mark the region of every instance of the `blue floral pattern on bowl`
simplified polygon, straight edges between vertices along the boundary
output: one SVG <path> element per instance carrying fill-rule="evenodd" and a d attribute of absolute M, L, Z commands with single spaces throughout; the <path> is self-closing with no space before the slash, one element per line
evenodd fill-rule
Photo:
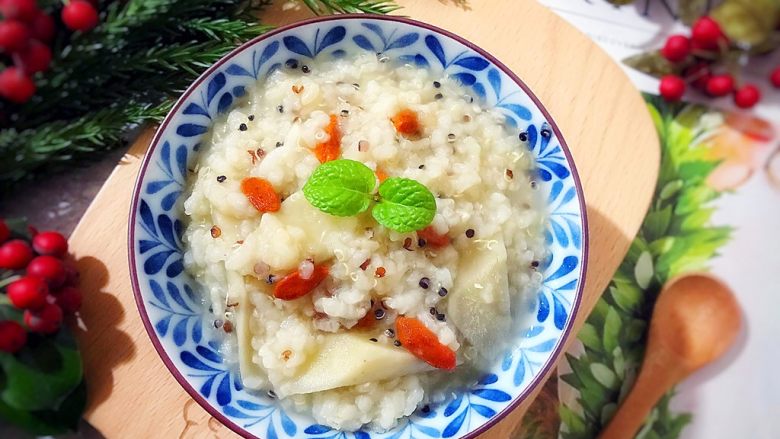
<path fill-rule="evenodd" d="M 214 416 L 243 436 L 264 438 L 357 439 L 419 439 L 472 437 L 496 422 L 530 392 L 551 365 L 570 329 L 582 292 L 587 250 L 587 230 L 582 192 L 569 152 L 548 114 L 523 83 L 490 55 L 448 32 L 406 19 L 360 15 L 347 15 L 308 21 L 275 31 L 245 44 L 214 65 L 187 90 L 161 126 L 146 157 L 136 187 L 130 215 L 129 246 L 131 277 L 141 316 L 159 355 L 183 387 Z M 304 62 L 318 56 L 340 57 L 363 49 L 433 70 L 436 74 L 452 76 L 473 92 L 473 97 L 505 114 L 506 122 L 538 160 L 538 188 L 547 197 L 550 218 L 545 238 L 550 250 L 548 259 L 542 262 L 543 285 L 538 294 L 537 309 L 530 328 L 515 335 L 517 341 L 473 387 L 440 404 L 420 409 L 387 433 L 364 431 L 344 433 L 315 423 L 312 419 L 283 409 L 273 397 L 244 390 L 237 372 L 223 363 L 209 313 L 198 296 L 196 284 L 183 270 L 181 236 L 183 229 L 182 196 L 188 171 L 213 120 L 244 94 L 246 88 L 292 60 Z"/>

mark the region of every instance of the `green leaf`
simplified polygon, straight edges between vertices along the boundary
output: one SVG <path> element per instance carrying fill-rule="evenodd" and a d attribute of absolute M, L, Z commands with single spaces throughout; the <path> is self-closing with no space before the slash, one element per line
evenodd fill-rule
<path fill-rule="evenodd" d="M 15 408 L 0 400 L 0 418 L 24 429 L 31 434 L 43 436 L 57 435 L 76 430 L 85 408 L 87 395 L 85 382 L 83 379 L 79 384 L 62 402 L 59 407 L 49 410 L 28 411 Z"/>
<path fill-rule="evenodd" d="M 644 251 L 638 258 L 634 268 L 634 275 L 637 285 L 642 289 L 646 289 L 649 285 L 652 279 L 654 272 L 652 255 L 648 251 Z"/>
<path fill-rule="evenodd" d="M 614 370 L 617 375 L 621 381 L 625 378 L 625 368 L 626 362 L 623 353 L 622 348 L 618 345 L 612 353 L 613 359 L 613 364 Z"/>
<path fill-rule="evenodd" d="M 680 225 L 680 231 L 685 232 L 690 232 L 699 230 L 707 224 L 715 210 L 714 208 L 702 208 L 684 217 Z"/>
<path fill-rule="evenodd" d="M 603 344 L 605 351 L 611 354 L 615 348 L 619 345 L 619 340 L 622 324 L 621 318 L 614 308 L 609 308 L 605 320 L 603 332 Z"/>
<path fill-rule="evenodd" d="M 564 405 L 560 405 L 559 413 L 562 423 L 566 425 L 571 433 L 584 433 L 586 430 L 586 426 L 584 420 L 580 416 Z"/>
<path fill-rule="evenodd" d="M 335 216 L 351 216 L 367 210 L 372 200 L 372 193 L 376 183 L 374 172 L 364 164 L 354 160 L 343 159 L 326 162 L 320 165 L 313 173 L 303 188 L 304 195 L 309 202 L 322 211 Z"/>
<path fill-rule="evenodd" d="M 744 45 L 759 45 L 769 39 L 775 27 L 780 16 L 780 3 L 775 0 L 727 0 L 711 12 L 711 16 L 722 26 L 724 32 L 731 40 Z"/>
<path fill-rule="evenodd" d="M 587 322 L 583 324 L 583 325 L 578 334 L 578 338 L 583 344 L 585 346 L 596 351 L 601 351 L 603 347 L 599 336 L 598 332 L 594 326 Z"/>
<path fill-rule="evenodd" d="M 676 73 L 679 69 L 679 67 L 670 62 L 661 55 L 659 51 L 653 51 L 632 56 L 623 60 L 626 65 L 649 75 L 659 78 L 665 75 Z"/>
<path fill-rule="evenodd" d="M 659 200 L 663 201 L 667 200 L 674 196 L 682 189 L 684 185 L 684 180 L 678 179 L 669 182 L 663 186 L 659 194 Z"/>
<path fill-rule="evenodd" d="M 652 242 L 666 234 L 672 218 L 672 206 L 668 206 L 663 209 L 651 211 L 646 217 L 642 228 L 643 235 L 648 242 Z"/>
<path fill-rule="evenodd" d="M 617 306 L 628 313 L 635 313 L 643 303 L 643 292 L 635 286 L 631 284 L 624 284 L 612 286 L 609 289 L 610 294 Z"/>
<path fill-rule="evenodd" d="M 380 199 L 377 205 L 372 209 L 372 215 L 380 224 L 397 231 L 403 233 L 419 230 L 430 224 L 436 214 L 436 203 L 433 194 L 423 185 L 417 181 L 405 178 L 393 177 L 386 180 L 380 185 L 379 190 Z"/>
<path fill-rule="evenodd" d="M 33 334 L 29 334 L 27 345 L 15 355 L 0 353 L 0 365 L 6 378 L 0 396 L 3 402 L 13 408 L 26 411 L 53 409 L 59 406 L 62 401 L 82 380 L 82 363 L 73 338 L 69 331 L 64 328 L 53 337 L 46 337 Z"/>
<path fill-rule="evenodd" d="M 614 372 L 605 365 L 601 363 L 591 363 L 590 366 L 590 370 L 594 378 L 601 384 L 605 387 L 609 389 L 616 389 L 618 384 L 618 379 Z"/>

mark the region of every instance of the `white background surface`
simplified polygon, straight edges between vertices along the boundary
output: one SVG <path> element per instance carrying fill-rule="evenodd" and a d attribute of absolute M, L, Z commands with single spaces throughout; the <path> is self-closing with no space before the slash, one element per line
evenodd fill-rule
<path fill-rule="evenodd" d="M 676 409 L 693 413 L 693 422 L 682 433 L 683 439 L 780 439 L 780 299 L 780 187 L 772 185 L 761 166 L 746 183 L 717 201 L 713 224 L 733 226 L 734 230 L 732 239 L 712 263 L 712 271 L 726 281 L 734 290 L 743 309 L 746 325 L 735 346 L 724 358 L 695 374 L 681 385 L 673 404 Z M 646 50 L 660 47 L 668 35 L 687 31 L 685 27 L 675 21 L 661 0 L 637 0 L 634 5 L 616 8 L 602 0 L 539 0 L 591 37 L 617 61 Z M 773 65 L 780 65 L 780 56 L 775 54 L 759 63 L 748 67 L 748 79 L 762 87 L 764 100 L 753 112 L 780 128 L 780 91 L 771 89 L 766 78 Z M 641 90 L 656 93 L 657 80 L 625 67 L 623 68 L 631 79 Z M 698 97 L 692 92 L 686 99 L 732 110 L 729 98 L 715 100 Z M 758 162 L 763 164 L 771 150 L 778 146 L 777 136 L 764 151 L 760 151 Z"/>

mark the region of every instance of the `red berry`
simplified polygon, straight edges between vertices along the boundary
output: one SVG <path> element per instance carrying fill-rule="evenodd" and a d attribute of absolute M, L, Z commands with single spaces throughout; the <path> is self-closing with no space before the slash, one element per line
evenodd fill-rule
<path fill-rule="evenodd" d="M 82 304 L 82 294 L 78 289 L 71 287 L 65 287 L 60 292 L 55 295 L 56 303 L 65 313 L 72 314 L 78 311 Z"/>
<path fill-rule="evenodd" d="M 734 97 L 734 102 L 738 107 L 746 109 L 755 106 L 759 102 L 761 98 L 761 94 L 759 89 L 755 85 L 747 84 L 736 90 Z"/>
<path fill-rule="evenodd" d="M 49 255 L 61 258 L 67 253 L 68 247 L 67 241 L 63 235 L 55 231 L 45 231 L 37 234 L 33 237 L 32 244 L 33 247 L 36 252 L 42 255 Z"/>
<path fill-rule="evenodd" d="M 0 22 L 0 49 L 8 53 L 12 53 L 23 49 L 28 43 L 30 34 L 26 26 L 20 21 L 11 19 Z"/>
<path fill-rule="evenodd" d="M 711 96 L 720 97 L 730 94 L 734 89 L 734 80 L 732 76 L 728 74 L 723 74 L 719 75 L 715 75 L 710 78 L 707 83 L 706 90 Z"/>
<path fill-rule="evenodd" d="M 774 87 L 779 88 L 780 88 L 780 66 L 778 66 L 772 71 L 770 76 L 770 80 Z"/>
<path fill-rule="evenodd" d="M 61 326 L 63 315 L 62 309 L 57 304 L 47 304 L 40 309 L 36 310 L 25 310 L 24 315 L 24 322 L 31 331 L 39 333 L 48 334 L 56 332 Z"/>
<path fill-rule="evenodd" d="M 12 102 L 20 104 L 28 101 L 35 92 L 36 88 L 34 82 L 29 77 L 24 74 L 23 70 L 15 67 L 8 67 L 0 73 L 0 95 Z"/>
<path fill-rule="evenodd" d="M 7 242 L 0 247 L 0 269 L 7 269 L 16 270 L 24 268 L 34 256 L 32 250 L 27 242 L 22 240 L 16 239 Z"/>
<path fill-rule="evenodd" d="M 22 309 L 37 309 L 42 307 L 46 304 L 46 300 L 49 290 L 44 279 L 30 276 L 25 276 L 11 283 L 7 289 L 7 295 L 12 304 L 17 308 Z"/>
<path fill-rule="evenodd" d="M 0 322 L 0 351 L 11 353 L 16 353 L 26 344 L 27 338 L 27 334 L 24 328 L 19 323 L 8 320 Z"/>
<path fill-rule="evenodd" d="M 35 0 L 0 0 L 0 13 L 7 19 L 14 19 L 24 21 L 28 21 L 32 19 L 38 11 L 38 8 Z"/>
<path fill-rule="evenodd" d="M 711 50 L 718 49 L 719 42 L 727 40 L 726 39 L 720 26 L 714 19 L 705 16 L 698 19 L 692 26 L 692 39 L 695 44 L 702 48 Z"/>
<path fill-rule="evenodd" d="M 24 51 L 19 52 L 19 56 L 25 71 L 29 75 L 39 72 L 45 71 L 48 67 L 52 58 L 52 53 L 48 46 L 38 41 L 33 40 Z"/>
<path fill-rule="evenodd" d="M 32 276 L 41 278 L 45 280 L 50 288 L 58 288 L 65 283 L 67 274 L 63 262 L 59 259 L 52 256 L 45 255 L 43 256 L 39 256 L 30 261 L 26 269 L 27 276 Z"/>
<path fill-rule="evenodd" d="M 52 17 L 40 10 L 30 22 L 29 25 L 31 37 L 44 42 L 50 42 L 54 36 L 55 32 L 55 23 Z"/>
<path fill-rule="evenodd" d="M 683 35 L 672 35 L 667 40 L 664 46 L 661 50 L 662 55 L 668 60 L 672 62 L 679 62 L 685 60 L 691 52 L 691 44 L 689 38 Z"/>
<path fill-rule="evenodd" d="M 72 0 L 62 8 L 61 17 L 65 25 L 71 30 L 84 32 L 93 29 L 98 23 L 99 19 L 97 9 L 88 2 L 84 0 Z"/>
<path fill-rule="evenodd" d="M 659 92 L 664 99 L 671 102 L 680 100 L 685 93 L 686 85 L 681 77 L 674 75 L 666 75 L 660 80 Z"/>
<path fill-rule="evenodd" d="M 0 244 L 1 244 L 7 240 L 10 236 L 10 230 L 6 223 L 1 218 L 0 220 Z"/>

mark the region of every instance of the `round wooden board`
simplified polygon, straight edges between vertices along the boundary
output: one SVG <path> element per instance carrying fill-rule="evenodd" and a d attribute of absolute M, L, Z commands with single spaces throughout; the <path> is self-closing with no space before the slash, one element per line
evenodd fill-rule
<path fill-rule="evenodd" d="M 590 249 L 586 288 L 580 312 L 575 321 L 575 330 L 579 328 L 618 266 L 642 222 L 654 190 L 660 157 L 657 135 L 640 95 L 617 65 L 590 40 L 533 0 L 491 0 L 471 1 L 401 0 L 401 14 L 445 28 L 474 42 L 504 62 L 526 82 L 549 111 L 571 149 L 584 186 L 590 230 Z M 235 434 L 208 415 L 180 387 L 159 359 L 141 323 L 130 286 L 126 246 L 127 216 L 133 183 L 152 133 L 148 131 L 138 139 L 115 169 L 71 236 L 70 245 L 82 275 L 82 287 L 88 296 L 81 313 L 87 329 L 79 332 L 89 390 L 89 403 L 86 419 L 108 438 L 121 437 L 168 438 L 231 437 Z M 503 439 L 511 436 L 534 395 L 482 437 Z M 279 1 L 262 16 L 267 23 L 285 24 L 310 15 L 305 10 L 281 13 L 283 1 Z"/>

